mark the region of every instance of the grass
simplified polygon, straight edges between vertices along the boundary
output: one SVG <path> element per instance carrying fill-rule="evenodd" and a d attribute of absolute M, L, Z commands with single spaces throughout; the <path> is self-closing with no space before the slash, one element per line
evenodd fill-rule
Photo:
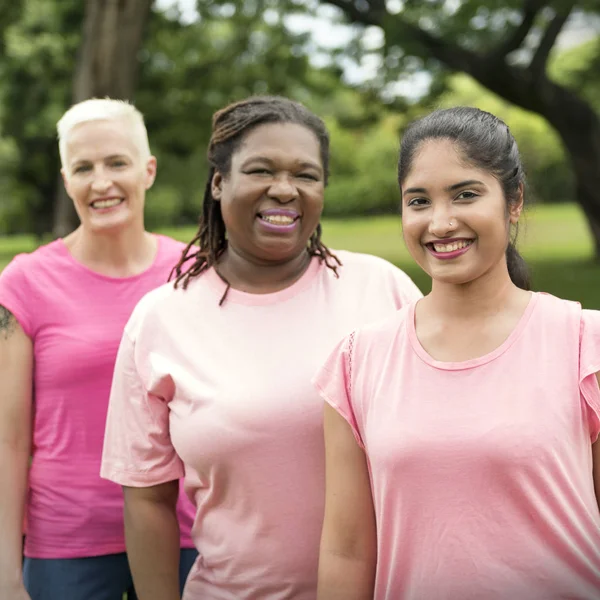
<path fill-rule="evenodd" d="M 600 263 L 593 261 L 593 244 L 582 213 L 577 205 L 563 204 L 550 206 L 538 206 L 529 211 L 519 235 L 519 248 L 531 267 L 534 289 L 548 292 L 564 298 L 580 301 L 587 308 L 600 309 Z M 430 288 L 429 279 L 413 262 L 406 250 L 401 237 L 400 218 L 387 216 L 324 222 L 325 240 L 331 248 L 346 249 L 378 255 L 397 265 L 406 271 L 425 292 Z M 33 236 L 0 237 L 0 270 L 16 253 L 34 250 L 36 246 Z M 193 238 L 195 227 L 161 229 L 161 232 L 184 241 Z"/>

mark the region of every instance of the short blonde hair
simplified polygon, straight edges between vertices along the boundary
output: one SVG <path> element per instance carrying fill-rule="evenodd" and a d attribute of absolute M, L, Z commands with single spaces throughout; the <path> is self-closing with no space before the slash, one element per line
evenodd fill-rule
<path fill-rule="evenodd" d="M 150 158 L 150 150 L 147 132 L 142 115 L 138 109 L 127 101 L 107 98 L 101 99 L 94 98 L 77 103 L 66 111 L 57 124 L 57 131 L 59 143 L 59 150 L 62 167 L 66 167 L 66 148 L 68 138 L 73 128 L 82 123 L 104 120 L 121 120 L 128 124 L 131 129 L 134 141 L 143 158 Z"/>

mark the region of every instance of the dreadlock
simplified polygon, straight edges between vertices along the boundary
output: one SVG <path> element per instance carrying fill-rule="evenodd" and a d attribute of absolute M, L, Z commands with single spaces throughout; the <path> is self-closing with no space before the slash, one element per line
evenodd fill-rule
<path fill-rule="evenodd" d="M 232 157 L 241 144 L 245 135 L 252 129 L 262 124 L 271 123 L 292 123 L 302 125 L 310 129 L 318 137 L 324 174 L 324 181 L 326 186 L 328 177 L 329 149 L 329 137 L 324 123 L 301 104 L 283 97 L 271 96 L 256 96 L 229 105 L 215 113 L 212 120 L 212 133 L 208 149 L 207 156 L 210 167 L 206 184 L 198 231 L 182 253 L 181 259 L 171 272 L 170 280 L 175 274 L 175 288 L 181 283 L 185 290 L 190 280 L 216 264 L 219 258 L 227 248 L 226 231 L 222 216 L 220 203 L 212 197 L 212 179 L 217 170 L 224 177 L 229 175 Z M 310 256 L 316 256 L 339 277 L 338 269 L 342 262 L 321 242 L 322 229 L 320 223 L 309 240 L 307 251 Z M 222 303 L 229 288 L 228 281 L 228 286 L 220 303 Z M 199 248 L 195 251 L 191 248 L 197 244 Z M 190 266 L 185 266 L 188 262 L 193 260 Z"/>

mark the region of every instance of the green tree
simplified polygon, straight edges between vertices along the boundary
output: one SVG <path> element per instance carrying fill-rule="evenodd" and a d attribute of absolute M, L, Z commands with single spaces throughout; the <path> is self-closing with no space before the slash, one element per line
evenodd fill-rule
<path fill-rule="evenodd" d="M 0 129 L 2 157 L 8 159 L 0 168 L 3 192 L 8 194 L 0 207 L 0 215 L 6 229 L 32 231 L 40 235 L 51 228 L 59 160 L 54 125 L 69 102 L 69 87 L 74 63 L 73 59 L 79 44 L 79 28 L 83 12 L 79 2 L 50 3 L 43 0 L 26 0 L 14 3 L 7 0 L 0 13 L 1 44 L 0 50 Z"/>
<path fill-rule="evenodd" d="M 378 26 L 384 30 L 386 42 L 383 51 L 387 57 L 398 57 L 398 66 L 417 60 L 437 75 L 440 67 L 467 73 L 486 88 L 514 104 L 544 117 L 560 136 L 571 162 L 575 178 L 576 198 L 586 214 L 595 243 L 596 256 L 600 259 L 600 119 L 594 108 L 578 90 L 553 79 L 548 69 L 548 59 L 565 24 L 576 11 L 593 13 L 599 7 L 595 0 L 503 0 L 466 0 L 450 3 L 439 0 L 398 2 L 395 11 L 388 8 L 394 4 L 379 0 L 322 0 L 340 8 L 350 21 L 368 26 Z M 599 80 L 600 45 L 586 76 Z"/>
<path fill-rule="evenodd" d="M 361 28 L 378 27 L 384 32 L 385 43 L 374 51 L 383 59 L 378 83 L 382 85 L 403 74 L 427 70 L 433 75 L 433 93 L 443 88 L 446 75 L 451 72 L 465 72 L 487 89 L 508 101 L 545 118 L 559 135 L 571 163 L 575 179 L 576 198 L 586 214 L 595 242 L 596 256 L 600 258 L 600 117 L 577 85 L 586 79 L 600 80 L 600 45 L 596 49 L 587 69 L 561 83 L 548 68 L 549 57 L 556 45 L 557 38 L 572 15 L 594 15 L 598 8 L 598 0 L 458 0 L 451 2 L 439 0 L 255 0 L 250 3 L 230 0 L 199 0 L 198 5 L 236 5 L 243 11 L 248 3 L 255 9 L 272 10 L 274 4 L 279 11 L 313 11 L 318 4 L 338 7 L 347 21 Z M 366 51 L 359 38 L 346 52 Z"/>

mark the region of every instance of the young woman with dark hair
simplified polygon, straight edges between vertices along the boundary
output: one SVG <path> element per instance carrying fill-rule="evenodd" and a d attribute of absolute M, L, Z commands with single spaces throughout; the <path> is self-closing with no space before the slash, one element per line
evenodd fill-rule
<path fill-rule="evenodd" d="M 600 313 L 549 295 L 530 292 L 526 267 L 513 245 L 524 198 L 524 173 L 517 146 L 507 126 L 493 115 L 473 108 L 457 108 L 435 112 L 409 127 L 402 141 L 399 164 L 404 239 L 413 258 L 432 277 L 432 292 L 379 323 L 357 329 L 338 345 L 316 378 L 315 383 L 325 400 L 326 502 L 319 571 L 319 600 L 523 600 L 596 599 L 600 597 L 600 516 L 595 488 L 600 490 L 600 393 L 597 377 L 600 366 Z"/>

